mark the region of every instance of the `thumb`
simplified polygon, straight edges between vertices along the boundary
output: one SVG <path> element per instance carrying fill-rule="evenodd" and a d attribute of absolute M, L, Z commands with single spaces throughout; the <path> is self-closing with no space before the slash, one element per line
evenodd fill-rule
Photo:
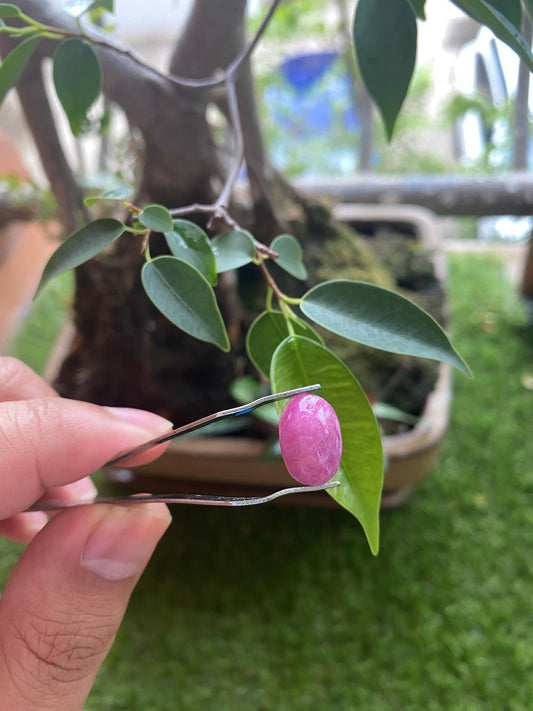
<path fill-rule="evenodd" d="M 127 506 L 97 505 L 68 510 L 56 515 L 32 541 L 16 565 L 0 600 L 0 687 L 2 691 L 2 709 L 9 711 L 28 709 L 60 709 L 67 711 L 82 709 L 97 672 L 111 646 L 136 582 L 170 521 L 168 509 L 159 503 Z"/>

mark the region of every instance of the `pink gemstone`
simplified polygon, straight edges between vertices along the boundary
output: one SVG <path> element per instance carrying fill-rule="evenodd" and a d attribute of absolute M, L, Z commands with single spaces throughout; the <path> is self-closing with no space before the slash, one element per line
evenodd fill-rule
<path fill-rule="evenodd" d="M 282 413 L 279 424 L 279 435 L 282 457 L 291 476 L 299 482 L 306 485 L 320 485 L 329 481 L 339 468 L 342 452 L 342 438 L 339 422 L 334 409 L 326 400 L 313 394 L 308 393 L 296 396 L 288 403 Z"/>

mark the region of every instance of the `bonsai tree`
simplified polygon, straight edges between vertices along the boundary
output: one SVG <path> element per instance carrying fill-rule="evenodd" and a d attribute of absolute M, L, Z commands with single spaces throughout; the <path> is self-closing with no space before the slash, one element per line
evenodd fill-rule
<path fill-rule="evenodd" d="M 378 551 L 379 531 L 378 515 L 383 476 L 382 446 L 374 413 L 355 376 L 324 343 L 315 326 L 370 347 L 448 362 L 467 374 L 469 370 L 440 327 L 427 313 L 397 294 L 370 283 L 337 278 L 306 288 L 306 243 L 288 232 L 288 214 L 295 205 L 305 214 L 311 205 L 272 170 L 261 138 L 249 60 L 281 2 L 272 0 L 254 36 L 245 38 L 245 0 L 195 0 L 166 72 L 159 72 L 97 25 L 104 11 L 113 11 L 113 0 L 21 0 L 16 4 L 0 3 L 0 40 L 4 60 L 0 67 L 0 100 L 15 84 L 68 236 L 46 265 L 39 289 L 62 272 L 76 267 L 74 310 L 77 337 L 58 377 L 58 391 L 74 397 L 156 409 L 175 420 L 191 419 L 226 404 L 228 385 L 243 368 L 243 352 L 274 392 L 320 382 L 322 395 L 338 413 L 344 451 L 336 477 L 342 485 L 327 492 L 359 519 L 374 554 Z M 424 0 L 359 0 L 352 29 L 360 73 L 383 119 L 389 139 L 407 91 L 416 59 L 417 18 L 424 19 Z M 120 184 L 103 195 L 85 194 L 64 156 L 46 93 L 41 63 L 52 56 L 54 87 L 75 137 L 88 129 L 87 113 L 101 93 L 124 112 L 133 132 L 142 139 L 142 171 L 135 185 Z M 533 68 L 533 56 L 519 32 L 522 9 L 520 0 L 458 0 L 454 4 L 487 25 Z M 262 278 L 262 306 L 251 317 L 239 299 L 239 287 L 254 271 Z M 226 119 L 230 158 L 217 144 L 207 113 L 210 105 L 217 106 Z M 244 162 L 248 187 L 246 199 L 239 199 L 234 188 Z M 533 3 L 529 0 L 523 4 L 531 14 Z"/>

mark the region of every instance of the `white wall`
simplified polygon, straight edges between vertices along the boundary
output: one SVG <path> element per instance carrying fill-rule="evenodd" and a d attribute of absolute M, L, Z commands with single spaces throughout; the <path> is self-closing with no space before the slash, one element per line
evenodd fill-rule
<path fill-rule="evenodd" d="M 114 19 L 117 29 L 117 33 L 123 38 L 147 37 L 149 35 L 170 34 L 177 35 L 180 27 L 186 18 L 193 0 L 149 0 L 115 0 L 115 10 Z"/>

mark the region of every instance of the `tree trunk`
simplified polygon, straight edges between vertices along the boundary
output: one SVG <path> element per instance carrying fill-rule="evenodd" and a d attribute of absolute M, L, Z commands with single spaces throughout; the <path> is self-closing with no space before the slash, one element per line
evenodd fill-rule
<path fill-rule="evenodd" d="M 225 354 L 214 346 L 198 341 L 171 325 L 149 302 L 140 283 L 141 256 L 139 239 L 125 233 L 110 250 L 77 269 L 74 308 L 75 339 L 55 383 L 60 394 L 95 402 L 154 409 L 178 423 L 205 415 L 208 411 L 232 404 L 227 386 L 235 376 L 241 344 L 241 330 L 235 325 L 229 329 L 235 340 L 233 355 Z M 176 207 L 196 202 L 211 203 L 216 196 L 216 186 L 224 177 L 206 115 L 206 106 L 211 97 L 205 92 L 183 90 L 127 56 L 98 45 L 96 49 L 102 63 L 105 94 L 125 111 L 131 126 L 140 131 L 144 144 L 144 162 L 138 200 L 141 204 L 148 201 Z M 203 7 L 205 33 L 219 32 L 222 20 L 229 27 L 243 28 L 244 0 L 235 0 L 222 5 Z M 184 76 L 209 75 L 227 59 L 214 51 L 193 53 L 178 60 L 181 51 L 179 43 L 172 62 Z M 55 3 L 36 0 L 22 0 L 19 5 L 23 11 L 42 22 L 75 30 L 70 18 L 56 8 Z M 60 146 L 52 153 L 41 150 L 43 135 L 38 125 L 30 125 L 37 141 L 43 163 L 49 175 L 64 159 Z M 228 279 L 222 275 L 216 294 L 223 316 L 231 322 L 234 312 L 234 298 L 227 284 Z M 153 257 L 165 250 L 163 240 L 151 239 L 151 250 Z M 39 59 L 55 50 L 54 44 L 42 42 Z M 225 46 L 214 36 L 210 48 Z M 183 48 L 190 38 L 185 33 Z"/>

